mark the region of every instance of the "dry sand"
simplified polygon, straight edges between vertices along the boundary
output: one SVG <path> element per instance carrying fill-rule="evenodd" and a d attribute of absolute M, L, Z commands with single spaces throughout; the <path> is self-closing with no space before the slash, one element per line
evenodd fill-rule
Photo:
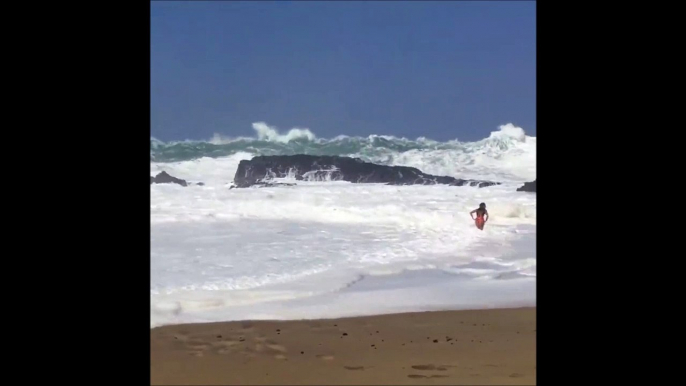
<path fill-rule="evenodd" d="M 536 308 L 426 312 L 337 319 L 289 321 L 251 321 L 167 326 L 151 329 L 151 385 L 271 384 L 340 384 L 376 384 L 533 385 L 536 381 Z"/>

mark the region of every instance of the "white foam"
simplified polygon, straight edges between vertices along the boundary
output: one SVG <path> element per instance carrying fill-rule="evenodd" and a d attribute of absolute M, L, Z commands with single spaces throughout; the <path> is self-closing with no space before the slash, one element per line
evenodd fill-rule
<path fill-rule="evenodd" d="M 439 142 L 422 137 L 412 140 L 386 135 L 371 135 L 367 137 L 368 147 L 357 153 L 346 154 L 350 156 L 357 157 L 378 163 L 393 165 L 414 166 L 427 173 L 462 178 L 484 179 L 519 183 L 536 179 L 536 137 L 527 136 L 524 129 L 511 123 L 500 125 L 497 131 L 491 132 L 488 138 L 474 142 L 461 142 L 457 140 L 445 142 Z M 331 139 L 318 138 L 309 128 L 292 128 L 284 134 L 280 133 L 277 128 L 264 122 L 258 122 L 251 124 L 257 136 L 232 138 L 216 134 L 209 142 L 216 145 L 228 144 L 245 140 L 246 146 L 255 140 L 281 144 L 287 144 L 293 141 L 309 141 L 321 144 L 333 141 L 341 141 L 366 140 L 341 135 Z M 198 162 L 206 161 L 205 170 L 220 168 L 231 178 L 235 172 L 236 160 L 250 158 L 257 154 L 241 152 L 230 157 L 220 158 L 217 162 L 202 159 Z M 390 148 L 384 148 L 384 141 L 407 143 L 414 142 L 423 142 L 423 149 L 414 149 L 401 152 Z M 151 137 L 151 146 L 154 150 L 159 147 L 161 142 Z M 201 178 L 202 172 L 192 178 Z M 180 141 L 191 143 L 196 141 Z"/>
<path fill-rule="evenodd" d="M 420 137 L 426 147 L 436 145 L 436 149 L 397 151 L 378 147 L 380 142 L 399 139 L 388 136 L 369 136 L 374 145 L 372 161 L 389 164 L 412 166 L 431 174 L 498 181 L 504 184 L 485 188 L 437 186 L 389 186 L 381 184 L 353 184 L 341 181 L 297 181 L 297 186 L 268 188 L 228 189 L 240 161 L 255 156 L 247 151 L 220 158 L 207 158 L 171 163 L 151 163 L 151 175 L 163 171 L 191 182 L 203 182 L 205 186 L 151 185 L 151 325 L 245 319 L 288 319 L 334 317 L 449 308 L 454 309 L 535 305 L 536 258 L 535 253 L 536 195 L 515 191 L 522 183 L 536 178 L 536 138 L 527 136 L 521 128 L 508 123 L 482 141 L 467 143 L 453 141 L 447 145 Z M 299 140 L 320 141 L 307 129 L 293 129 L 283 135 L 264 123 L 255 123 L 258 140 L 283 143 Z M 476 229 L 468 213 L 482 202 L 486 203 L 491 218 L 483 232 Z M 213 140 L 216 145 L 237 140 L 217 135 Z M 151 139 L 153 149 L 161 144 Z"/>
<path fill-rule="evenodd" d="M 256 122 L 251 125 L 257 136 L 256 140 L 283 143 L 287 143 L 296 140 L 304 140 L 313 141 L 318 138 L 307 128 L 292 128 L 285 134 L 280 134 L 277 128 L 269 125 L 264 122 Z M 218 133 L 215 133 L 209 142 L 218 145 L 230 143 L 240 140 L 250 140 L 255 138 L 242 137 L 234 138 L 230 137 L 226 137 Z"/>
<path fill-rule="evenodd" d="M 452 176 L 458 178 L 492 180 L 502 182 L 524 182 L 536 179 L 536 138 L 527 136 L 522 128 L 509 124 L 500 126 L 498 131 L 492 132 L 488 138 L 480 141 L 461 143 L 457 141 L 451 141 L 455 148 L 410 150 L 405 152 L 398 152 L 389 150 L 373 157 L 370 161 L 392 165 L 417 167 L 428 174 Z M 357 158 L 361 154 L 351 154 Z"/>
<path fill-rule="evenodd" d="M 239 152 L 228 157 L 214 158 L 207 157 L 186 161 L 170 163 L 159 163 L 151 162 L 151 175 L 155 175 L 160 172 L 164 171 L 175 177 L 184 179 L 190 182 L 204 182 L 207 186 L 220 187 L 232 183 L 236 171 L 241 160 L 248 160 L 253 158 L 253 154 L 246 152 Z"/>
<path fill-rule="evenodd" d="M 533 295 L 528 292 L 519 297 L 512 294 L 511 284 L 501 284 L 503 275 L 514 275 L 519 280 L 535 280 L 535 256 L 529 252 L 503 263 L 500 259 L 481 272 L 468 265 L 480 259 L 506 255 L 521 237 L 536 237 L 527 233 L 535 223 L 535 196 L 516 192 L 515 185 L 484 188 L 436 186 L 394 186 L 337 182 L 306 182 L 294 187 L 247 189 L 226 189 L 226 173 L 215 169 L 202 174 L 207 186 L 151 185 L 151 316 L 153 325 L 184 322 L 233 319 L 241 316 L 310 317 L 314 315 L 332 317 L 348 313 L 391 312 L 401 309 L 451 306 L 456 307 L 507 303 L 511 297 L 530 302 Z M 360 277 L 379 276 L 394 277 L 408 270 L 418 272 L 440 271 L 452 278 L 439 286 L 428 276 L 420 293 L 432 298 L 422 300 L 418 293 L 406 294 L 407 289 L 380 290 L 364 296 L 366 304 L 354 290 Z M 491 219 L 483 232 L 476 229 L 468 213 L 483 201 L 488 202 Z M 198 165 L 207 165 L 210 160 L 165 165 L 170 174 L 184 178 L 196 175 Z M 433 291 L 456 291 L 481 291 L 488 295 L 466 298 L 429 293 Z M 493 288 L 502 288 L 504 298 Z M 529 291 L 532 284 L 520 284 Z M 493 285 L 471 283 L 484 281 Z"/>

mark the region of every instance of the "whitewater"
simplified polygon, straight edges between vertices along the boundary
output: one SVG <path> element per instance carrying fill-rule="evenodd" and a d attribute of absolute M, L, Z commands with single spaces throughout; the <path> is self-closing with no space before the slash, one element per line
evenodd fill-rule
<path fill-rule="evenodd" d="M 296 128 L 284 133 L 262 122 L 253 124 L 255 138 L 229 138 L 217 135 L 207 141 L 182 141 L 166 143 L 151 137 L 151 176 L 164 170 L 172 176 L 205 185 L 151 184 L 151 327 L 169 324 L 255 319 L 292 319 L 340 317 L 410 311 L 535 306 L 536 262 L 536 194 L 515 191 L 525 182 L 536 180 L 536 139 L 514 124 L 503 125 L 484 139 L 475 142 L 437 141 L 425 138 L 411 139 L 386 136 L 318 138 L 310 129 Z M 257 155 L 285 155 L 289 154 L 337 155 L 355 157 L 377 164 L 411 166 L 430 174 L 500 182 L 500 185 L 481 188 L 465 186 L 393 186 L 381 184 L 356 184 L 338 181 L 296 182 L 295 186 L 230 189 L 239 162 Z M 468 213 L 486 202 L 490 218 L 483 231 L 478 231 Z"/>

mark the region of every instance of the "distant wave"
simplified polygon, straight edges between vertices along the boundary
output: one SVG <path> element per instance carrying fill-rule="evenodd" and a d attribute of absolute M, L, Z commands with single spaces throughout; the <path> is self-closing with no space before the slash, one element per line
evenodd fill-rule
<path fill-rule="evenodd" d="M 523 129 L 510 123 L 501 126 L 486 138 L 475 142 L 462 142 L 455 140 L 441 142 L 421 137 L 414 140 L 384 135 L 371 135 L 367 137 L 352 137 L 341 135 L 334 138 L 319 138 L 307 128 L 293 128 L 284 134 L 263 122 L 252 124 L 257 136 L 231 138 L 216 134 L 209 141 L 184 141 L 164 142 L 154 138 L 150 139 L 150 159 L 154 164 L 188 161 L 204 158 L 221 158 L 248 154 L 252 156 L 263 155 L 289 155 L 293 154 L 334 155 L 357 157 L 366 161 L 384 164 L 412 166 L 431 174 L 458 176 L 471 175 L 500 175 L 504 172 L 516 179 L 526 180 L 535 178 L 536 137 L 527 136 Z"/>

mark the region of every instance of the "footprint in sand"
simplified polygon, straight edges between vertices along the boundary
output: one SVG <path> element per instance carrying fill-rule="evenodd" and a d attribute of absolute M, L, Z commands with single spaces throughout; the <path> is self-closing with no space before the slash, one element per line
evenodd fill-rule
<path fill-rule="evenodd" d="M 274 351 L 285 353 L 287 352 L 287 350 L 284 346 L 276 344 L 268 344 L 265 346 Z"/>
<path fill-rule="evenodd" d="M 343 366 L 344 369 L 349 370 L 361 370 L 370 369 L 375 366 Z"/>
<path fill-rule="evenodd" d="M 239 343 L 241 342 L 230 340 L 225 341 L 214 342 L 210 345 L 217 351 L 218 354 L 222 354 L 222 355 L 231 353 L 235 352 L 234 346 L 241 344 Z"/>
<path fill-rule="evenodd" d="M 186 345 L 186 348 L 193 351 L 203 351 L 207 350 L 210 346 L 207 344 L 202 343 L 200 344 L 190 344 Z"/>
<path fill-rule="evenodd" d="M 185 334 L 179 333 L 172 335 L 173 340 L 179 342 L 185 342 L 189 340 L 189 336 Z"/>
<path fill-rule="evenodd" d="M 240 344 L 240 342 L 234 341 L 223 341 L 219 342 L 215 342 L 210 345 L 216 349 L 223 350 L 227 350 L 235 346 Z"/>
<path fill-rule="evenodd" d="M 287 360 L 287 357 L 285 355 L 279 354 L 277 355 L 275 355 L 274 358 L 278 360 Z"/>
<path fill-rule="evenodd" d="M 188 337 L 190 335 L 190 331 L 186 330 L 179 330 L 173 335 L 180 337 Z"/>
<path fill-rule="evenodd" d="M 415 374 L 409 374 L 408 377 L 409 378 L 417 379 L 422 378 L 445 378 L 449 376 L 445 375 L 431 375 L 431 376 Z"/>
<path fill-rule="evenodd" d="M 210 346 L 207 341 L 196 336 L 189 336 L 177 335 L 177 341 L 182 344 L 185 349 L 194 352 L 201 352 L 207 350 Z"/>
<path fill-rule="evenodd" d="M 316 355 L 317 358 L 323 360 L 329 361 L 334 359 L 334 356 L 332 355 Z"/>
<path fill-rule="evenodd" d="M 425 371 L 431 371 L 435 370 L 442 371 L 446 371 L 448 366 L 438 366 L 431 364 L 427 364 L 429 365 L 415 365 L 411 366 L 413 369 Z"/>

